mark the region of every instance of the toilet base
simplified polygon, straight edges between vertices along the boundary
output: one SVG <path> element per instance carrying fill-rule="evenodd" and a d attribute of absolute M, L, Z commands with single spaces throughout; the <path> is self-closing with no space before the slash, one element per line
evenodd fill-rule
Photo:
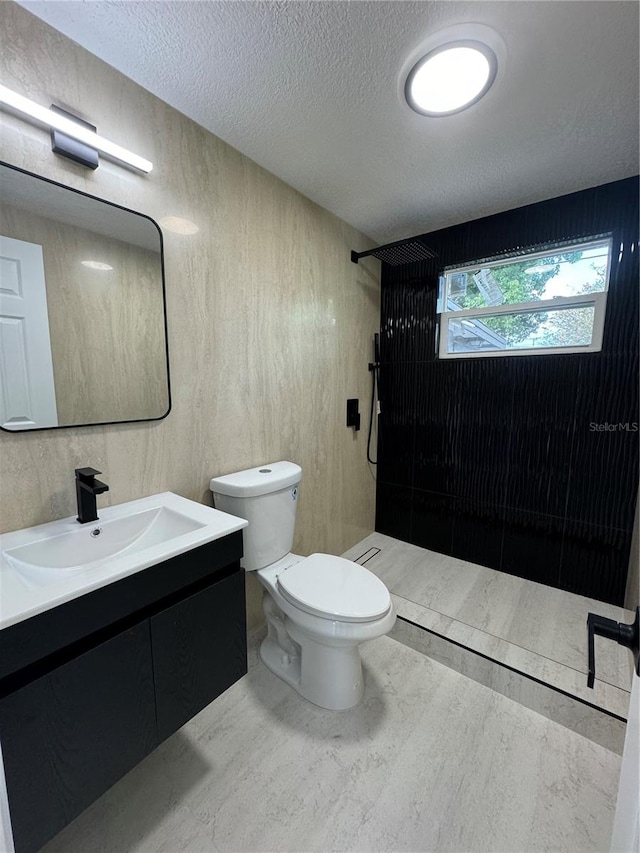
<path fill-rule="evenodd" d="M 293 688 L 299 691 L 300 679 L 300 656 L 293 657 L 288 653 L 284 651 L 272 637 L 267 636 L 260 645 L 260 658 L 270 671 L 280 678 Z"/>
<path fill-rule="evenodd" d="M 269 594 L 265 591 L 263 605 L 268 627 L 268 635 L 261 644 L 260 656 L 264 664 L 276 675 L 292 687 L 307 700 L 318 706 L 331 710 L 346 710 L 358 704 L 363 696 L 364 682 L 359 647 L 356 643 L 326 645 L 311 637 L 282 612 L 277 606 Z"/>
<path fill-rule="evenodd" d="M 346 648 L 324 647 L 314 642 L 305 643 L 302 648 L 301 657 L 292 658 L 279 647 L 271 638 L 267 637 L 261 645 L 260 656 L 264 664 L 276 675 L 292 687 L 303 697 L 314 704 L 330 710 L 346 710 L 358 704 L 362 698 L 364 690 L 364 682 L 359 647 Z M 313 677 L 304 677 L 308 671 Z"/>

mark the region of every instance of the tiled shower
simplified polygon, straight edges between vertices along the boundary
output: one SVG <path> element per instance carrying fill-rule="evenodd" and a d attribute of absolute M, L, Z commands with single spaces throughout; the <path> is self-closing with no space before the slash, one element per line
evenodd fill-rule
<path fill-rule="evenodd" d="M 623 604 L 638 486 L 638 181 L 632 178 L 575 193 L 424 235 L 422 240 L 438 254 L 434 259 L 393 267 L 383 263 L 382 292 L 379 445 L 376 529 L 395 538 L 528 579 L 615 604 Z M 545 244 L 611 233 L 613 251 L 603 349 L 595 353 L 439 360 L 436 354 L 438 277 L 442 268 Z"/>

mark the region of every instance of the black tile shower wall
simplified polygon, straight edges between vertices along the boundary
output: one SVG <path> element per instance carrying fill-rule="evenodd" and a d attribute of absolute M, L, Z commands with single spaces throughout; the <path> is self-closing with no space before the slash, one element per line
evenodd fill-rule
<path fill-rule="evenodd" d="M 638 179 L 634 177 L 427 234 L 422 238 L 438 254 L 436 259 L 396 267 L 382 266 L 382 295 L 379 445 L 376 529 L 414 544 L 577 593 L 618 604 L 623 602 L 638 481 L 638 352 Z M 441 360 L 436 356 L 438 278 L 442 268 L 546 243 L 611 233 L 614 244 L 602 353 Z"/>
<path fill-rule="evenodd" d="M 415 364 L 398 362 L 388 364 L 380 377 L 379 397 L 385 399 L 385 436 L 380 438 L 378 444 L 377 467 L 378 475 L 382 481 L 396 485 L 413 486 L 413 467 L 415 424 Z"/>
<path fill-rule="evenodd" d="M 558 358 L 533 356 L 505 359 L 509 363 L 502 366 L 512 383 L 511 419 L 515 433 L 509 447 L 507 487 L 504 500 L 507 506 L 531 512 L 560 517 L 565 513 L 570 477 L 571 452 L 566 452 L 575 442 L 575 426 L 574 419 L 580 369 L 579 362 L 571 357 Z"/>

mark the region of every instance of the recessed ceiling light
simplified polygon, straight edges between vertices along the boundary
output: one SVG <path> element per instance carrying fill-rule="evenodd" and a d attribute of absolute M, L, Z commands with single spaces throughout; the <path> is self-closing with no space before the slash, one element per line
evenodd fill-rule
<path fill-rule="evenodd" d="M 432 50 L 420 59 L 413 67 L 407 78 L 405 86 L 405 96 L 412 109 L 422 114 L 430 116 L 442 116 L 454 114 L 476 103 L 488 90 L 494 81 L 497 71 L 497 60 L 494 51 L 482 42 L 465 40 L 446 43 Z"/>
<path fill-rule="evenodd" d="M 105 271 L 113 270 L 113 266 L 106 263 L 92 260 L 81 261 L 82 265 L 91 269 Z"/>
<path fill-rule="evenodd" d="M 163 229 L 179 234 L 186 235 L 191 235 L 196 233 L 199 231 L 199 227 L 192 221 L 175 216 L 167 216 L 160 219 L 159 222 Z"/>

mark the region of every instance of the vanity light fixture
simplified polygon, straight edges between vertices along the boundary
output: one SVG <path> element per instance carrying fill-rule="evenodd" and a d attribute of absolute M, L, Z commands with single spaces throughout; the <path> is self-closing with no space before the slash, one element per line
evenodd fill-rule
<path fill-rule="evenodd" d="M 486 94 L 495 79 L 497 71 L 497 58 L 493 50 L 481 41 L 464 39 L 448 42 L 433 49 L 415 63 L 406 80 L 405 97 L 410 107 L 417 112 L 429 116 L 447 116 L 461 111 L 475 103 Z"/>
<path fill-rule="evenodd" d="M 87 127 L 86 123 L 80 124 L 67 117 L 67 115 L 42 106 L 0 84 L 0 108 L 12 112 L 18 113 L 35 123 L 49 128 L 53 131 L 57 131 L 99 152 L 109 159 L 122 163 L 144 173 L 149 173 L 154 165 L 148 160 L 106 139 Z"/>
<path fill-rule="evenodd" d="M 94 270 L 107 271 L 113 270 L 113 266 L 103 262 L 91 260 L 86 260 L 81 262 L 82 265 L 86 267 Z"/>

